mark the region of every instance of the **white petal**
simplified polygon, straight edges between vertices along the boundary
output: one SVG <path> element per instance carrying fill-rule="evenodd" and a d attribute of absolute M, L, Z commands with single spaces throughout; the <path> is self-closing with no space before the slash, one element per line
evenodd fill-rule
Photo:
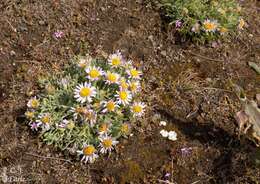
<path fill-rule="evenodd" d="M 168 134 L 168 139 L 174 141 L 178 140 L 177 139 L 177 133 L 174 131 L 170 131 Z"/>
<path fill-rule="evenodd" d="M 160 121 L 159 125 L 162 126 L 166 126 L 167 125 L 166 121 Z"/>
<path fill-rule="evenodd" d="M 163 137 L 168 137 L 168 133 L 169 134 L 166 130 L 161 130 L 160 133 Z"/>

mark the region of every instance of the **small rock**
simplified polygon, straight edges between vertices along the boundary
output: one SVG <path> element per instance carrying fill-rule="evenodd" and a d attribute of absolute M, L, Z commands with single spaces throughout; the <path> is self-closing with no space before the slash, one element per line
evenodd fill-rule
<path fill-rule="evenodd" d="M 161 50 L 161 55 L 162 55 L 166 57 L 167 55 L 167 53 L 164 49 L 162 52 Z"/>
<path fill-rule="evenodd" d="M 44 25 L 46 23 L 42 20 L 40 20 L 39 23 L 39 25 Z"/>
<path fill-rule="evenodd" d="M 35 161 L 32 162 L 32 167 L 36 167 L 37 162 Z"/>
<path fill-rule="evenodd" d="M 167 124 L 167 122 L 165 121 L 160 121 L 159 125 L 162 126 L 166 126 Z"/>
<path fill-rule="evenodd" d="M 19 31 L 24 32 L 28 31 L 28 29 L 24 26 L 20 26 L 19 29 Z"/>
<path fill-rule="evenodd" d="M 212 82 L 212 78 L 206 78 L 207 83 L 208 82 Z"/>
<path fill-rule="evenodd" d="M 10 50 L 10 55 L 13 56 L 17 55 L 16 54 L 16 52 L 12 50 L 11 52 Z"/>
<path fill-rule="evenodd" d="M 148 39 L 152 41 L 153 41 L 153 35 L 149 35 L 151 36 L 148 36 Z"/>

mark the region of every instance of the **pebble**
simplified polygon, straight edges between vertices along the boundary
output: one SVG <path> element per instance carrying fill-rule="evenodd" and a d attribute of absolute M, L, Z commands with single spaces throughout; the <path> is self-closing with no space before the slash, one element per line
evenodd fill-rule
<path fill-rule="evenodd" d="M 160 121 L 159 125 L 162 126 L 166 126 L 167 124 L 167 122 L 165 121 Z"/>
<path fill-rule="evenodd" d="M 16 54 L 16 52 L 12 50 L 11 52 L 10 50 L 10 55 L 13 56 L 17 55 Z"/>
<path fill-rule="evenodd" d="M 161 50 L 161 55 L 162 55 L 166 57 L 167 55 L 167 53 L 164 49 L 162 52 Z"/>
<path fill-rule="evenodd" d="M 46 23 L 42 20 L 41 19 L 38 23 L 40 24 L 38 25 L 44 25 Z"/>

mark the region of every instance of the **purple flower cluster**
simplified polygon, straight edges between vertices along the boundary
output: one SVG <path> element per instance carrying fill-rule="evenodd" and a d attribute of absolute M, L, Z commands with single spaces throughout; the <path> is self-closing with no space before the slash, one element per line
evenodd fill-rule
<path fill-rule="evenodd" d="M 176 20 L 175 24 L 175 28 L 178 28 L 176 29 L 181 28 L 182 24 L 183 23 L 179 20 Z"/>
<path fill-rule="evenodd" d="M 59 30 L 55 31 L 57 32 L 54 32 L 53 36 L 57 39 L 62 38 L 64 36 L 64 32 Z"/>
<path fill-rule="evenodd" d="M 39 126 L 39 124 L 35 122 L 34 122 L 30 123 L 30 125 L 31 129 L 37 131 Z"/>
<path fill-rule="evenodd" d="M 192 147 L 185 147 L 180 149 L 181 153 L 181 154 L 183 157 L 187 157 L 187 156 L 191 155 L 192 151 Z"/>

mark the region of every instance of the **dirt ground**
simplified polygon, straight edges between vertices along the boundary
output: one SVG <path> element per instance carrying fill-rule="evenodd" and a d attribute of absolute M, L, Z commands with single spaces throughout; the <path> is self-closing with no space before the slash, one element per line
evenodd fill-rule
<path fill-rule="evenodd" d="M 260 64 L 260 20 L 259 16 L 260 4 L 258 0 L 241 1 L 248 27 L 229 42 L 218 42 L 213 44 L 197 45 L 181 39 L 160 13 L 157 4 L 147 0 L 39 0 L 2 0 L 0 4 L 0 143 L 0 166 L 2 177 L 7 176 L 7 183 L 113 183 L 168 183 L 188 184 L 229 183 L 260 183 L 260 150 L 249 140 L 243 136 L 238 139 L 238 129 L 233 115 L 242 107 L 231 87 L 231 82 L 240 86 L 245 90 L 248 99 L 253 99 L 256 94 L 260 92 L 260 76 L 246 64 L 249 60 Z M 53 147 L 43 144 L 36 134 L 32 133 L 26 125 L 23 114 L 26 109 L 26 100 L 38 92 L 37 78 L 45 74 L 61 70 L 63 65 L 75 55 L 89 53 L 94 56 L 101 56 L 105 53 L 110 53 L 119 49 L 138 66 L 142 69 L 144 74 L 143 91 L 143 100 L 148 104 L 147 112 L 144 118 L 134 124 L 134 135 L 128 139 L 122 139 L 120 144 L 110 156 L 102 158 L 92 165 L 83 165 L 72 156 L 67 153 L 61 153 Z M 174 129 L 178 134 L 178 140 L 174 142 L 163 139 L 158 132 L 162 129 L 159 125 L 160 120 L 168 121 L 167 130 Z M 53 33 L 58 30 L 64 31 L 65 36 L 59 39 L 54 38 Z M 192 148 L 188 155 L 181 152 L 181 148 Z"/>

